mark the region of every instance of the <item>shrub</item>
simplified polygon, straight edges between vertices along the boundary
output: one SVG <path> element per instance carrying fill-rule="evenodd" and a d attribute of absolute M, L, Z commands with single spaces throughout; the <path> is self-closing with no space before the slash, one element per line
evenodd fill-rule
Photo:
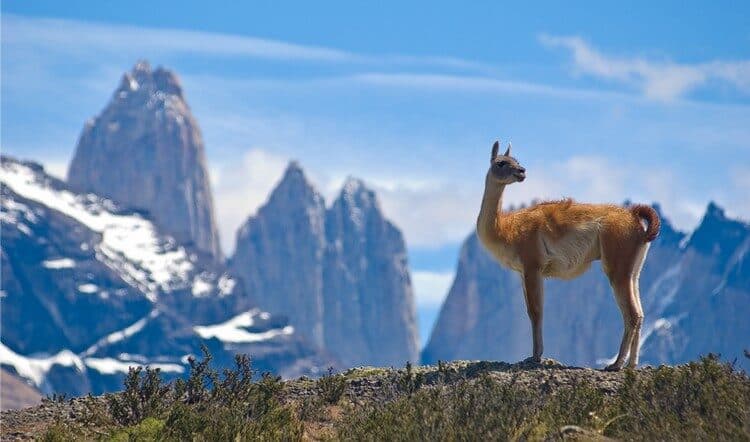
<path fill-rule="evenodd" d="M 121 430 L 110 436 L 108 440 L 110 442 L 148 441 L 158 441 L 165 424 L 163 420 L 150 417 L 148 417 L 138 424 Z"/>
<path fill-rule="evenodd" d="M 403 374 L 397 379 L 397 383 L 399 391 L 406 394 L 411 395 L 421 388 L 424 382 L 424 377 L 422 373 L 415 373 L 411 362 L 407 362 Z"/>
<path fill-rule="evenodd" d="M 332 366 L 328 368 L 328 374 L 321 377 L 317 382 L 317 391 L 319 395 L 323 400 L 325 402 L 329 404 L 337 404 L 346 389 L 346 380 L 344 376 L 339 374 L 334 374 Z"/>
<path fill-rule="evenodd" d="M 47 429 L 40 439 L 41 441 L 46 442 L 66 442 L 77 439 L 80 436 L 75 432 L 68 426 L 64 424 L 59 423 L 55 423 Z"/>
<path fill-rule="evenodd" d="M 170 391 L 170 385 L 163 385 L 159 369 L 146 368 L 144 373 L 143 367 L 130 367 L 129 372 L 124 382 L 124 391 L 117 394 L 110 394 L 106 396 L 110 414 L 117 423 L 123 425 L 132 425 L 140 422 L 147 417 L 159 417 L 168 406 L 167 395 Z"/>
<path fill-rule="evenodd" d="M 279 400 L 283 385 L 281 378 L 264 373 L 256 383 L 250 360 L 246 355 L 236 355 L 234 369 L 225 369 L 220 376 L 211 366 L 212 357 L 204 346 L 202 360 L 189 359 L 190 371 L 186 380 L 178 380 L 171 384 L 163 384 L 159 370 L 131 368 L 125 380 L 123 392 L 106 396 L 109 414 L 120 428 L 110 432 L 110 440 L 255 440 L 260 438 L 275 440 L 296 440 L 302 437 L 302 425 L 291 407 L 283 406 Z M 87 400 L 86 410 L 93 415 L 84 420 L 101 422 L 100 418 L 93 416 L 98 409 L 92 400 Z M 57 437 L 61 429 L 54 429 L 49 437 Z"/>

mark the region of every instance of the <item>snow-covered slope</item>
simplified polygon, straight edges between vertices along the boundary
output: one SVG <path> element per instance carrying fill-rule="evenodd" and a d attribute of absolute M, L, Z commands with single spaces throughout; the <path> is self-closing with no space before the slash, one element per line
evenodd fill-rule
<path fill-rule="evenodd" d="M 1 298 L 3 330 L 0 349 L 0 364 L 15 372 L 46 393 L 63 391 L 78 394 L 90 391 L 99 392 L 119 388 L 120 379 L 130 365 L 156 365 L 169 374 L 178 375 L 185 370 L 187 356 L 199 353 L 202 342 L 208 344 L 218 361 L 229 360 L 236 351 L 251 353 L 258 367 L 291 375 L 317 369 L 316 354 L 283 320 L 256 310 L 242 284 L 215 261 L 161 233 L 146 214 L 122 209 L 113 201 L 90 194 L 76 194 L 63 182 L 47 175 L 39 165 L 2 157 L 0 165 L 2 204 L 2 289 Z M 233 326 L 235 336 L 244 333 L 254 339 L 225 341 L 223 333 L 206 333 L 206 330 L 223 330 Z M 258 317 L 257 321 L 231 322 L 245 316 Z"/>
<path fill-rule="evenodd" d="M 159 291 L 168 291 L 185 287 L 192 282 L 189 278 L 194 269 L 194 265 L 184 248 L 159 236 L 153 224 L 138 214 L 126 214 L 112 213 L 117 209 L 111 201 L 99 198 L 92 194 L 79 196 L 59 186 L 27 165 L 10 161 L 2 161 L 2 182 L 12 193 L 70 218 L 91 231 L 101 235 L 101 240 L 95 245 L 96 259 L 122 275 L 128 283 L 140 289 L 154 302 Z M 66 256 L 52 261 L 45 261 L 46 268 L 61 268 L 61 262 L 67 263 L 67 267 L 75 267 L 75 262 Z M 86 293 L 101 295 L 101 291 L 93 284 L 87 284 Z M 18 209 L 28 212 L 28 208 L 18 205 Z"/>

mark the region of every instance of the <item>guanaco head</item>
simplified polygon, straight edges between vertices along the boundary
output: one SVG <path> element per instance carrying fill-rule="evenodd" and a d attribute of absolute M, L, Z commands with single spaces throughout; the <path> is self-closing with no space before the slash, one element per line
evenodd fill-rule
<path fill-rule="evenodd" d="M 496 141 L 492 148 L 490 167 L 488 175 L 498 183 L 505 185 L 524 181 L 526 177 L 525 170 L 515 158 L 511 157 L 511 144 L 509 143 L 505 152 L 503 155 L 498 155 L 500 143 Z"/>

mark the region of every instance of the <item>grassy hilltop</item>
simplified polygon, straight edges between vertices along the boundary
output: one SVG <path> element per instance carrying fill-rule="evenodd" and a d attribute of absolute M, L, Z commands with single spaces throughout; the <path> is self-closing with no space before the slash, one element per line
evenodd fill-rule
<path fill-rule="evenodd" d="M 712 355 L 682 366 L 666 366 L 614 373 L 566 366 L 547 360 L 543 364 L 459 361 L 424 367 L 352 369 L 340 374 L 331 373 L 316 380 L 306 378 L 284 381 L 269 375 L 256 376 L 247 358 L 238 356 L 236 368 L 219 373 L 211 368 L 208 354 L 200 362 L 194 360 L 188 380 L 164 385 L 157 370 L 131 370 L 122 393 L 77 399 L 51 398 L 39 407 L 2 413 L 3 439 L 84 440 L 138 441 L 163 440 L 558 440 L 567 439 L 594 440 L 618 439 L 627 440 L 750 440 L 750 378 Z"/>

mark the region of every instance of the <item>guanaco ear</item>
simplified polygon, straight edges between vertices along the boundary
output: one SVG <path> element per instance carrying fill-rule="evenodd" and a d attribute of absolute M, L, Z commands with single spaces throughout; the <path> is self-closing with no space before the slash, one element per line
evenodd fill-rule
<path fill-rule="evenodd" d="M 510 156 L 511 152 L 511 146 L 512 148 L 510 141 L 507 146 L 507 148 L 504 154 L 504 156 Z"/>
<path fill-rule="evenodd" d="M 491 163 L 497 157 L 499 149 L 500 144 L 499 139 L 497 142 L 496 140 L 492 147 L 491 159 Z"/>

